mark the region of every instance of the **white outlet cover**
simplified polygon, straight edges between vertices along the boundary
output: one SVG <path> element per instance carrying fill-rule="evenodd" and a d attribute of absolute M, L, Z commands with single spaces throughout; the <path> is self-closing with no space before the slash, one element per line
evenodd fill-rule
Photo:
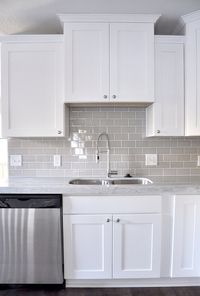
<path fill-rule="evenodd" d="M 198 154 L 197 162 L 197 166 L 200 166 L 200 156 Z"/>
<path fill-rule="evenodd" d="M 54 167 L 60 167 L 61 165 L 61 155 L 54 155 L 53 161 L 54 163 Z"/>
<path fill-rule="evenodd" d="M 10 155 L 10 166 L 13 167 L 21 167 L 22 165 L 22 155 Z"/>
<path fill-rule="evenodd" d="M 157 154 L 146 154 L 145 157 L 145 165 L 148 166 L 157 166 L 157 162 L 158 162 L 157 158 Z"/>

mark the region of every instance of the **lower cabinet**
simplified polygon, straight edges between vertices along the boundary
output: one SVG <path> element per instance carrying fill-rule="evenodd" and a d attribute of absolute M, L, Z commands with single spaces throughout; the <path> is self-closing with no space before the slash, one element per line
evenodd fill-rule
<path fill-rule="evenodd" d="M 200 277 L 200 235 L 199 231 L 200 227 L 200 196 L 196 195 L 179 195 L 174 198 L 174 206 L 173 229 L 172 252 L 172 264 L 171 277 Z"/>
<path fill-rule="evenodd" d="M 133 215 L 121 215 L 113 216 L 113 278 L 151 278 L 160 276 L 160 253 L 161 231 L 161 222 L 159 214 L 137 214 Z"/>
<path fill-rule="evenodd" d="M 65 260 L 64 264 L 65 268 L 65 279 L 98 279 L 111 278 L 112 274 L 112 216 L 106 215 L 64 215 L 64 256 Z"/>
<path fill-rule="evenodd" d="M 151 278 L 160 276 L 160 258 L 161 230 L 161 214 L 146 214 L 102 215 L 64 215 L 64 244 L 65 266 L 65 279 L 100 279 L 123 278 Z"/>

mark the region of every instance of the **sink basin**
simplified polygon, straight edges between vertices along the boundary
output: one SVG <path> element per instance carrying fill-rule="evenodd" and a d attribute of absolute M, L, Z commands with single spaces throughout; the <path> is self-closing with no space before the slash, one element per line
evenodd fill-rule
<path fill-rule="evenodd" d="M 145 185 L 154 183 L 149 179 L 147 178 L 96 178 L 98 179 L 93 178 L 89 178 L 87 179 L 74 179 L 69 181 L 69 184 L 76 185 Z"/>
<path fill-rule="evenodd" d="M 70 180 L 69 183 L 69 184 L 78 185 L 102 185 L 102 181 L 104 180 L 100 179 L 72 179 L 74 180 Z"/>
<path fill-rule="evenodd" d="M 116 179 L 112 180 L 112 185 L 138 185 L 136 184 L 141 185 L 145 185 L 154 183 L 149 179 L 147 178 L 124 178 L 122 179 Z"/>

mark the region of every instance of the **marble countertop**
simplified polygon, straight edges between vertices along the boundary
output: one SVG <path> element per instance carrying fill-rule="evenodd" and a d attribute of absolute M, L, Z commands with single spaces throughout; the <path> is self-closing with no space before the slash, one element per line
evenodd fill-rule
<path fill-rule="evenodd" d="M 72 185 L 68 184 L 70 178 L 55 178 L 51 177 L 47 178 L 31 178 L 11 177 L 8 181 L 4 183 L 0 183 L 0 194 L 11 193 L 24 193 L 28 194 L 35 193 L 49 193 L 53 194 L 55 193 L 59 194 L 72 195 L 119 195 L 129 195 L 127 196 L 136 195 L 150 195 L 165 194 L 169 195 L 178 194 L 200 194 L 200 184 L 196 183 L 180 184 L 156 184 L 156 183 L 148 185 L 112 185 L 108 186 L 92 185 Z"/>

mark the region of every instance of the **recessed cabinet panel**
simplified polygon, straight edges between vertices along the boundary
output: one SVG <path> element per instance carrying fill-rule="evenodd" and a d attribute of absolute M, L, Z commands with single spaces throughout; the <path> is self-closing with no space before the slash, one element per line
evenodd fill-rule
<path fill-rule="evenodd" d="M 179 196 L 175 198 L 174 215 L 173 230 L 172 267 L 172 271 L 171 273 L 172 277 L 196 277 L 200 276 L 200 239 L 199 235 L 200 223 L 200 203 L 199 196 Z"/>
<path fill-rule="evenodd" d="M 106 101 L 109 97 L 109 24 L 97 23 L 90 24 L 84 23 L 70 23 L 65 25 L 65 29 L 66 63 L 65 62 L 66 74 L 65 82 L 66 88 L 66 101 L 80 102 L 83 101 Z"/>
<path fill-rule="evenodd" d="M 114 278 L 143 278 L 160 277 L 160 244 L 161 234 L 160 223 L 161 225 L 160 215 L 152 214 L 154 215 L 148 214 L 140 215 L 120 215 L 114 216 L 113 233 L 114 237 L 113 244 L 113 274 Z"/>
<path fill-rule="evenodd" d="M 110 90 L 111 100 L 133 102 L 154 102 L 154 39 L 153 24 L 131 23 L 110 24 Z"/>
<path fill-rule="evenodd" d="M 64 127 L 63 82 L 63 67 L 62 63 L 63 55 L 62 43 L 39 43 L 29 42 L 25 43 L 21 42 L 2 44 L 2 99 L 3 125 L 3 136 L 8 137 L 60 136 L 64 136 Z"/>
<path fill-rule="evenodd" d="M 65 279 L 93 279 L 98 278 L 100 279 L 112 277 L 112 217 L 101 215 L 64 215 L 64 246 L 65 268 Z"/>

